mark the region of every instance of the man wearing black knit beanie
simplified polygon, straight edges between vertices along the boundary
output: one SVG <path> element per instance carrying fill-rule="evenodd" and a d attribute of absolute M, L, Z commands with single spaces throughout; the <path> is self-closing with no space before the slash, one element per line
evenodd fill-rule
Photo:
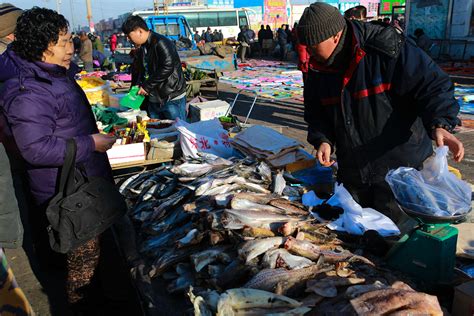
<path fill-rule="evenodd" d="M 298 24 L 298 37 L 301 43 L 306 46 L 311 57 L 310 68 L 304 89 L 305 109 L 305 119 L 308 124 L 308 140 L 317 150 L 317 158 L 323 166 L 332 165 L 331 154 L 335 152 L 338 163 L 338 178 L 363 207 L 371 207 L 387 215 L 397 222 L 404 217 L 396 205 L 390 189 L 384 179 L 388 171 L 403 166 L 420 168 L 424 160 L 432 154 L 432 139 L 438 146 L 447 145 L 458 163 L 464 154 L 463 144 L 450 133 L 458 123 L 459 106 L 453 96 L 453 86 L 449 77 L 410 39 L 393 27 L 346 20 L 335 7 L 325 3 L 317 2 L 306 8 Z"/>

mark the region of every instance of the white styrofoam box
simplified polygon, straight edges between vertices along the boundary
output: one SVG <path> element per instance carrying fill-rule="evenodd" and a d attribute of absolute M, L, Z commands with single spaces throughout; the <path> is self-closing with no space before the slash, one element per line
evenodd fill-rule
<path fill-rule="evenodd" d="M 114 144 L 112 148 L 107 151 L 108 158 L 111 165 L 145 160 L 146 156 L 145 148 L 144 143 L 136 143 L 123 145 Z"/>
<path fill-rule="evenodd" d="M 204 121 L 209 120 L 223 116 L 226 114 L 230 106 L 226 101 L 220 100 L 212 100 L 214 101 L 209 101 L 198 103 L 191 103 L 190 106 L 191 117 L 193 121 Z"/>

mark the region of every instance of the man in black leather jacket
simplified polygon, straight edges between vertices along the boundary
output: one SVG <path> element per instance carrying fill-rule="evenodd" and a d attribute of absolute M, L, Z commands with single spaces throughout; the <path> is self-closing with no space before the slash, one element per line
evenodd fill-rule
<path fill-rule="evenodd" d="M 453 96 L 454 89 L 450 79 L 424 52 L 398 30 L 390 26 L 383 26 L 344 19 L 337 9 L 327 4 L 318 2 L 305 9 L 298 26 L 298 37 L 302 44 L 306 45 L 310 54 L 310 68 L 304 89 L 305 119 L 308 124 L 308 140 L 317 150 L 317 156 L 321 164 L 327 166 L 332 164 L 331 153 L 336 152 L 338 164 L 338 178 L 363 207 L 372 207 L 397 221 L 401 215 L 385 179 L 388 170 L 402 166 L 420 168 L 424 160 L 432 154 L 432 140 L 438 146 L 447 145 L 458 162 L 464 155 L 463 145 L 451 132 L 459 121 L 457 117 L 459 106 Z"/>
<path fill-rule="evenodd" d="M 174 43 L 163 35 L 154 32 L 149 29 L 145 21 L 140 16 L 129 16 L 122 26 L 122 30 L 128 37 L 138 48 L 135 56 L 134 69 L 132 71 L 132 85 L 139 85 L 140 87 L 138 94 L 147 96 L 148 102 L 148 111 L 151 118 L 170 119 L 186 119 L 186 82 L 183 73 L 180 59 Z"/>

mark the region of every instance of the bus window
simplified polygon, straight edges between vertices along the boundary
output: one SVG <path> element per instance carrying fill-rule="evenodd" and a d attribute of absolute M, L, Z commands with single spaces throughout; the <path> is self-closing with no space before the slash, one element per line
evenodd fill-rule
<path fill-rule="evenodd" d="M 218 12 L 219 26 L 236 26 L 237 24 L 237 22 L 236 11 L 228 11 L 226 12 Z"/>
<path fill-rule="evenodd" d="M 204 12 L 202 13 L 198 13 L 199 17 L 199 26 L 202 27 L 212 27 L 219 26 L 217 12 Z"/>
<path fill-rule="evenodd" d="M 245 11 L 241 10 L 239 12 L 239 26 L 247 26 L 248 24 L 247 16 Z"/>
<path fill-rule="evenodd" d="M 198 13 L 194 13 L 190 12 L 190 13 L 187 12 L 184 14 L 188 23 L 190 27 L 191 28 L 195 28 L 200 27 L 199 22 Z"/>

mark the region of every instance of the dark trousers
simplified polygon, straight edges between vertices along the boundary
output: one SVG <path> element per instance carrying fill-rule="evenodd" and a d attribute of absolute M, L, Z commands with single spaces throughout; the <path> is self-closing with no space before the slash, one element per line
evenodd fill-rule
<path fill-rule="evenodd" d="M 287 52 L 287 43 L 279 43 L 280 47 L 280 54 L 281 60 L 286 60 Z"/>
<path fill-rule="evenodd" d="M 247 48 L 249 47 L 244 46 L 240 46 L 240 58 L 242 63 L 245 63 L 246 61 L 246 56 Z"/>

